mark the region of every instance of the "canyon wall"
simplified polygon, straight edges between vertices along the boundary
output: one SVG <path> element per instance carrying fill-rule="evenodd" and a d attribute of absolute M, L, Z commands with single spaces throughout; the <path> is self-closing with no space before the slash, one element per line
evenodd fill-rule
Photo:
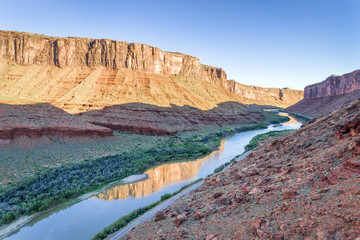
<path fill-rule="evenodd" d="M 310 85 L 304 88 L 304 99 L 311 99 L 324 97 L 335 96 L 344 94 L 349 93 L 353 91 L 360 90 L 360 70 L 357 70 L 350 73 L 339 76 L 332 75 L 322 82 Z"/>
<path fill-rule="evenodd" d="M 227 101 L 237 101 L 247 104 L 270 105 L 281 107 L 287 107 L 302 99 L 302 91 L 287 89 L 263 88 L 243 85 L 232 80 L 228 81 L 225 71 L 221 69 L 201 64 L 198 58 L 180 53 L 170 53 L 144 44 L 132 43 L 106 39 L 94 39 L 70 37 L 64 38 L 50 37 L 43 35 L 10 31 L 0 31 L 0 96 L 5 96 L 37 102 L 49 102 L 71 113 L 75 113 L 102 108 L 108 106 L 133 102 L 138 102 L 163 106 L 168 106 L 172 104 L 193 106 L 204 110 L 213 108 L 219 103 Z"/>
<path fill-rule="evenodd" d="M 360 70 L 357 70 L 350 73 L 339 76 L 332 75 L 322 82 L 310 85 L 304 88 L 304 99 L 301 101 L 287 108 L 288 111 L 293 112 L 307 116 L 315 118 L 324 116 L 360 98 Z"/>
<path fill-rule="evenodd" d="M 273 105 L 285 107 L 299 100 L 299 91 L 284 89 L 268 89 L 242 85 L 233 81 L 228 81 L 226 74 L 222 69 L 201 64 L 197 58 L 181 53 L 170 53 L 148 45 L 104 39 L 94 39 L 71 37 L 64 38 L 9 31 L 0 31 L 0 103 L 13 104 L 25 104 L 48 103 L 71 114 L 84 114 L 75 116 L 78 120 L 125 132 L 159 135 L 172 135 L 180 131 L 192 130 L 210 126 L 257 124 L 266 122 L 265 116 L 258 110 L 259 106 L 246 106 L 243 104 Z M 71 135 L 80 123 L 69 117 L 68 122 L 59 124 L 52 116 L 46 116 L 45 111 L 42 117 L 49 120 L 45 127 L 37 126 L 35 121 L 28 125 L 26 117 L 22 117 L 13 125 L 7 127 L 8 132 L 0 134 L 0 138 L 12 138 L 22 132 L 16 130 L 28 127 L 28 131 L 38 131 L 40 136 L 49 133 Z M 111 135 L 111 131 L 103 133 L 103 129 L 95 129 L 90 135 Z M 23 108 L 13 108 L 22 116 L 26 116 L 27 109 Z M 59 131 L 49 129 L 52 123 Z M 81 125 L 86 127 L 93 128 L 93 125 Z M 63 126 L 72 127 L 71 131 Z M 59 111 L 59 117 L 63 113 Z"/>
<path fill-rule="evenodd" d="M 254 86 L 250 86 L 239 83 L 233 80 L 228 80 L 228 90 L 233 93 L 237 96 L 243 98 L 246 103 L 252 103 L 260 105 L 270 105 L 280 107 L 287 107 L 292 105 L 303 99 L 303 91 L 286 88 L 265 88 Z"/>
<path fill-rule="evenodd" d="M 22 65 L 47 65 L 61 67 L 99 67 L 101 66 L 116 69 L 124 68 L 139 71 L 169 75 L 176 75 L 193 78 L 203 79 L 208 82 L 214 83 L 220 86 L 226 87 L 226 74 L 221 68 L 217 68 L 201 65 L 199 59 L 182 53 L 172 53 L 163 51 L 157 48 L 142 44 L 105 39 L 98 39 L 78 38 L 72 37 L 64 38 L 50 37 L 43 35 L 18 32 L 0 31 L 0 59 L 4 59 Z"/>

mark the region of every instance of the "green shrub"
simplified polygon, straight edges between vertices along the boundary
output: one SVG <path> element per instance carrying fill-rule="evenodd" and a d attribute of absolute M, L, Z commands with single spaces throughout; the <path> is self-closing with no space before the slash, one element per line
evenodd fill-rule
<path fill-rule="evenodd" d="M 165 193 L 165 194 L 161 196 L 161 201 L 163 201 L 170 198 L 171 196 L 172 198 L 172 194 L 168 193 Z"/>
<path fill-rule="evenodd" d="M 276 137 L 284 135 L 294 131 L 295 130 L 284 130 L 282 131 L 273 131 L 257 135 L 258 136 L 253 137 L 251 141 L 245 147 L 245 151 L 249 151 L 257 147 L 258 146 L 258 142 L 261 141 L 265 140 L 271 137 Z"/>

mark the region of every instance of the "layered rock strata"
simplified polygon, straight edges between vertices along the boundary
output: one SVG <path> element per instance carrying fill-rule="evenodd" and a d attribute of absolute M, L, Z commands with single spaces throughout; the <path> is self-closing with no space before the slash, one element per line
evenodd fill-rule
<path fill-rule="evenodd" d="M 225 87 L 227 78 L 225 72 L 220 68 L 211 67 L 200 64 L 200 60 L 192 56 L 180 53 L 172 53 L 163 51 L 155 47 L 149 46 L 144 44 L 132 43 L 106 39 L 97 39 L 77 38 L 73 37 L 63 38 L 50 37 L 42 35 L 17 32 L 0 31 L 0 58 L 21 65 L 35 65 L 65 67 L 106 67 L 116 69 L 124 68 L 139 71 L 168 75 L 176 75 L 186 77 L 201 79 L 214 84 Z"/>
<path fill-rule="evenodd" d="M 322 82 L 310 85 L 304 88 L 304 100 L 319 98 L 332 96 L 336 96 L 346 94 L 360 89 L 360 70 L 357 70 L 350 73 L 339 76 L 333 75 L 328 78 Z"/>
<path fill-rule="evenodd" d="M 205 111 L 195 108 L 187 106 L 181 107 L 174 105 L 169 108 L 143 104 L 132 104 L 118 105 L 105 108 L 101 110 L 96 110 L 78 114 L 84 121 L 115 130 L 140 134 L 161 135 L 173 135 L 180 131 L 186 131 L 195 130 L 207 127 L 214 127 L 232 125 L 246 125 L 266 123 L 265 117 L 261 111 L 254 110 L 248 106 L 235 102 L 220 103 L 218 107 Z"/>
<path fill-rule="evenodd" d="M 36 138 L 46 135 L 48 135 L 82 137 L 104 137 L 113 136 L 112 131 L 110 129 L 88 123 L 75 116 L 68 113 L 49 104 L 36 104 L 18 105 L 0 104 L 0 140 L 4 143 L 10 143 L 7 141 L 20 136 L 26 136 L 30 138 Z"/>
<path fill-rule="evenodd" d="M 246 86 L 227 81 L 226 73 L 220 68 L 202 65 L 197 58 L 184 54 L 167 52 L 144 44 L 130 43 L 106 39 L 69 38 L 50 37 L 42 35 L 18 32 L 0 31 L 0 102 L 16 104 L 47 102 L 71 114 L 85 113 L 76 121 L 85 121 L 116 130 L 135 133 L 161 135 L 172 135 L 179 131 L 197 129 L 207 126 L 219 126 L 235 124 L 252 124 L 264 122 L 264 116 L 253 107 L 246 107 L 238 102 L 283 106 L 290 103 L 289 99 L 296 95 L 287 90 L 269 90 Z M 37 128 L 39 136 L 48 133 L 55 134 L 57 127 L 61 128 L 62 134 L 71 134 L 67 129 L 55 122 L 53 126 Z M 15 108 L 23 116 L 18 123 L 19 130 L 24 127 L 21 122 L 25 122 L 23 107 Z M 22 132 L 26 135 L 32 126 L 26 131 L 12 130 L 5 135 L 16 136 Z M 53 116 L 44 115 L 43 119 L 53 119 Z M 69 117 L 64 117 L 69 120 L 70 129 L 72 125 Z M 90 130 L 94 125 L 90 124 Z"/>
<path fill-rule="evenodd" d="M 233 93 L 237 96 L 242 98 L 245 103 L 255 104 L 262 105 L 270 105 L 285 108 L 294 104 L 298 102 L 303 99 L 303 91 L 295 90 L 288 88 L 265 88 L 254 86 L 250 86 L 239 83 L 233 80 L 228 80 L 228 87 L 229 91 Z"/>
<path fill-rule="evenodd" d="M 360 99 L 360 70 L 357 70 L 350 73 L 340 76 L 336 76 L 332 75 L 322 82 L 305 87 L 304 92 L 304 99 L 301 101 L 287 108 L 288 111 L 297 113 L 314 118 L 324 116 L 342 107 L 355 100 Z"/>
<path fill-rule="evenodd" d="M 49 37 L 42 35 L 18 32 L 0 31 L 0 101 L 2 96 L 18 99 L 24 99 L 36 102 L 48 102 L 71 113 L 77 113 L 92 110 L 101 109 L 108 106 L 136 102 L 164 106 L 175 104 L 180 106 L 187 105 L 205 110 L 216 107 L 220 103 L 230 101 L 236 101 L 248 104 L 274 105 L 281 107 L 286 107 L 299 100 L 297 91 L 281 89 L 265 89 L 238 84 L 233 81 L 227 81 L 226 73 L 222 69 L 204 65 L 196 58 L 185 54 L 165 52 L 157 48 L 142 44 L 124 42 L 106 39 L 68 38 Z"/>

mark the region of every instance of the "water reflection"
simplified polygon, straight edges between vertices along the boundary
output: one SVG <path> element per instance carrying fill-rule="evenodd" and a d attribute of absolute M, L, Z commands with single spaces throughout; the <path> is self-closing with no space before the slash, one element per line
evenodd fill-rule
<path fill-rule="evenodd" d="M 281 113 L 278 114 L 281 116 L 285 116 L 290 118 L 290 120 L 282 124 L 290 125 L 291 124 L 299 124 L 299 121 L 295 119 L 295 118 L 290 115 L 286 113 L 281 112 Z"/>
<path fill-rule="evenodd" d="M 138 198 L 143 197 L 158 191 L 165 186 L 172 183 L 195 180 L 203 163 L 216 155 L 220 158 L 223 152 L 224 146 L 226 140 L 222 140 L 219 147 L 219 151 L 214 152 L 207 156 L 203 158 L 193 161 L 173 163 L 161 165 L 157 167 L 151 169 L 145 172 L 145 173 L 149 175 L 149 179 L 140 182 L 129 184 L 122 185 L 114 187 L 103 192 L 94 197 L 104 200 L 124 199 L 126 198 L 133 197 Z"/>

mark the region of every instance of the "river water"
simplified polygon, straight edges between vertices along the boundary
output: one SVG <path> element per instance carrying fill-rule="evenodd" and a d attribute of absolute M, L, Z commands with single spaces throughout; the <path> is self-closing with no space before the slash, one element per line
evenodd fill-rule
<path fill-rule="evenodd" d="M 93 197 L 72 205 L 56 209 L 35 219 L 30 223 L 22 228 L 17 232 L 4 239 L 11 240 L 22 240 L 37 239 L 52 240 L 89 239 L 95 235 L 95 234 L 121 217 L 140 207 L 145 206 L 160 199 L 161 196 L 166 193 L 172 193 L 178 190 L 183 186 L 199 178 L 203 178 L 212 173 L 216 168 L 232 159 L 236 156 L 244 152 L 244 147 L 256 135 L 267 132 L 277 130 L 298 129 L 302 124 L 290 116 L 291 120 L 276 127 L 271 125 L 266 129 L 249 131 L 236 134 L 222 141 L 218 150 L 203 158 L 192 161 L 165 164 L 146 171 L 150 179 L 135 183 L 115 186 Z"/>

